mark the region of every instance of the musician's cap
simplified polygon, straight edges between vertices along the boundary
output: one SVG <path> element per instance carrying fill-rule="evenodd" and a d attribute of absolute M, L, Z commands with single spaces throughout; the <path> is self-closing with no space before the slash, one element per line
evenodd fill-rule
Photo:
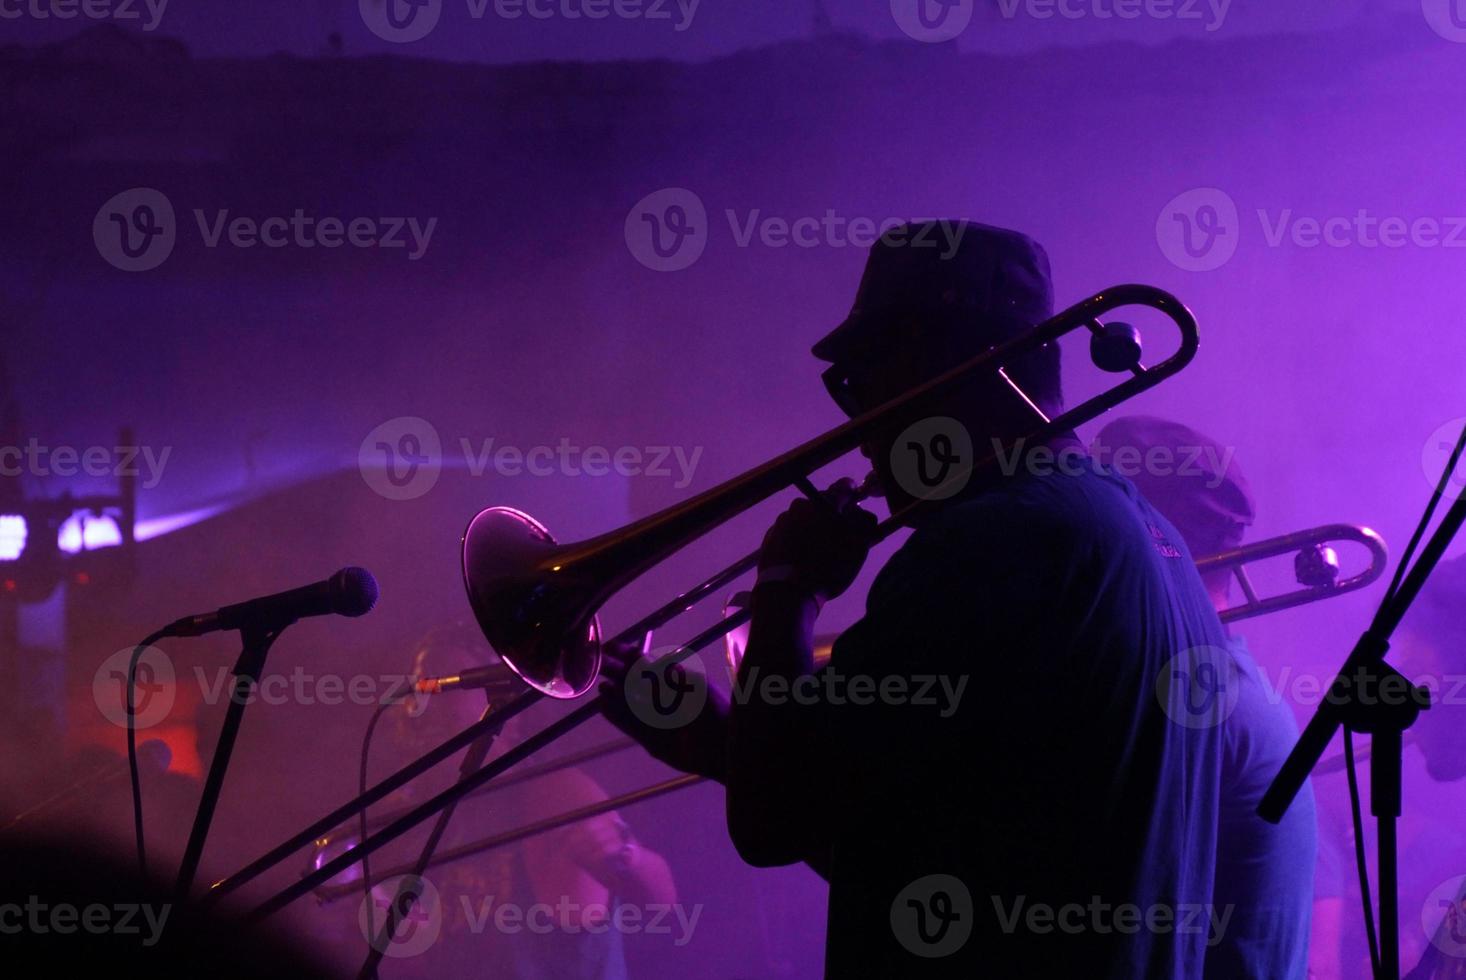
<path fill-rule="evenodd" d="M 1253 523 L 1255 515 L 1254 497 L 1230 446 L 1226 448 L 1215 440 L 1182 423 L 1151 416 L 1133 416 L 1113 420 L 1100 431 L 1092 444 L 1091 454 L 1099 464 L 1131 480 L 1141 492 L 1181 533 L 1196 556 L 1240 543 L 1242 530 Z"/>
<path fill-rule="evenodd" d="M 840 363 L 891 340 L 893 331 L 918 323 L 971 327 L 984 347 L 1005 340 L 1053 315 L 1053 295 L 1048 257 L 1040 245 L 1019 232 L 966 221 L 934 220 L 910 223 L 890 229 L 872 246 L 850 315 L 812 348 L 817 359 Z"/>

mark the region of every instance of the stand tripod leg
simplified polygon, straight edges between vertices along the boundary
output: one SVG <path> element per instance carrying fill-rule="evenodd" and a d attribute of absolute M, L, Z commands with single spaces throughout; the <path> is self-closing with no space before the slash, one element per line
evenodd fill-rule
<path fill-rule="evenodd" d="M 234 747 L 248 700 L 263 668 L 266 655 L 280 631 L 264 630 L 248 627 L 243 630 L 243 649 L 234 669 L 235 681 L 224 723 L 200 800 L 175 885 L 175 894 L 180 902 L 186 900 L 194 881 Z"/>
<path fill-rule="evenodd" d="M 1398 819 L 1401 813 L 1403 737 L 1401 729 L 1387 728 L 1374 733 L 1371 748 L 1371 812 L 1376 817 L 1378 843 L 1380 971 L 1380 980 L 1400 980 L 1398 885 Z"/>

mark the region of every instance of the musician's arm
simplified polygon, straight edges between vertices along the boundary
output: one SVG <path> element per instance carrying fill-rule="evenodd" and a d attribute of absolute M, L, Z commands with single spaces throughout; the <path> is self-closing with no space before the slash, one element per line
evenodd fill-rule
<path fill-rule="evenodd" d="M 750 638 L 739 676 L 747 696 L 735 699 L 730 712 L 727 764 L 727 816 L 730 835 L 742 858 L 755 866 L 773 866 L 805 861 L 825 877 L 828 873 L 827 829 L 829 825 L 830 794 L 823 789 L 829 768 L 824 714 L 820 705 L 806 698 L 789 696 L 791 686 L 813 678 L 813 631 L 819 603 L 809 593 L 791 585 L 770 582 L 754 589 Z"/>
<path fill-rule="evenodd" d="M 676 886 L 669 865 L 660 854 L 638 841 L 625 821 L 614 810 L 579 822 L 543 839 L 548 850 L 559 850 L 570 858 L 571 862 L 623 901 L 642 906 L 674 904 L 677 900 Z M 596 781 L 579 769 L 569 769 L 548 778 L 538 798 L 541 804 L 557 811 L 570 811 L 604 802 L 609 797 Z M 540 857 L 545 865 L 553 864 L 548 853 Z"/>
<path fill-rule="evenodd" d="M 680 771 L 697 774 L 726 786 L 729 780 L 728 771 L 731 731 L 731 707 L 728 697 L 720 690 L 707 685 L 701 674 L 689 673 L 686 680 L 706 687 L 705 705 L 691 724 L 673 728 L 651 726 L 627 705 L 623 694 L 627 671 L 641 658 L 639 649 L 628 646 L 606 648 L 605 675 L 601 688 L 603 709 L 607 717 L 619 728 L 642 744 L 654 757 Z M 810 850 L 795 860 L 803 860 L 828 880 L 829 862 L 828 846 L 822 841 L 811 842 Z M 760 623 L 760 635 L 773 635 L 773 628 Z"/>

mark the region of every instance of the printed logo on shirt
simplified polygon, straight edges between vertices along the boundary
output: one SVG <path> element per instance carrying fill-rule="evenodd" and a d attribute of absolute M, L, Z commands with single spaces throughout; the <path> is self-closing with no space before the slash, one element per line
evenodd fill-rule
<path fill-rule="evenodd" d="M 1159 554 L 1167 558 L 1178 558 L 1183 557 L 1181 553 L 1158 526 L 1151 522 L 1147 522 L 1147 527 L 1151 536 L 1153 545 Z"/>

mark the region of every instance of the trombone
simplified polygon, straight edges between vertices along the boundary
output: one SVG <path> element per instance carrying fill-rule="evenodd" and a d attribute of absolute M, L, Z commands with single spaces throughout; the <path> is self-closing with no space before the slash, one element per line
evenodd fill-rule
<path fill-rule="evenodd" d="M 744 511 L 791 486 L 822 501 L 809 476 L 895 423 L 914 423 L 935 400 L 980 376 L 1006 385 L 1031 414 L 1022 438 L 1039 440 L 1080 425 L 1181 371 L 1194 357 L 1199 343 L 1196 319 L 1173 295 L 1152 286 L 1119 285 L 1075 304 L 1018 337 L 990 349 L 903 394 L 742 475 L 622 529 L 578 543 L 560 545 L 534 517 L 509 507 L 490 507 L 473 518 L 464 534 L 462 554 L 465 586 L 478 624 L 500 658 L 532 688 L 501 710 L 477 722 L 347 804 L 331 812 L 235 874 L 213 885 L 206 901 L 226 895 L 479 738 L 545 696 L 569 700 L 590 691 L 600 671 L 602 630 L 596 612 L 610 597 L 653 566 Z M 250 914 L 255 920 L 274 913 L 601 712 L 598 699 L 592 699 L 271 897 Z M 1127 377 L 1055 418 L 1048 417 L 1005 370 L 1019 358 L 1079 329 L 1089 332 L 1091 361 L 1103 371 Z M 756 551 L 659 608 L 619 634 L 618 640 L 640 639 L 756 566 Z M 1139 331 L 1130 324 L 1100 319 L 1123 307 L 1147 307 L 1164 315 L 1179 331 L 1180 343 L 1168 359 L 1145 366 Z M 876 542 L 899 530 L 926 501 L 950 494 L 955 483 L 996 463 L 1003 446 L 952 468 L 928 494 L 893 512 L 873 533 Z M 713 625 L 658 661 L 675 664 L 748 620 L 746 611 Z"/>
<path fill-rule="evenodd" d="M 1255 542 L 1195 560 L 1199 572 L 1227 569 L 1242 588 L 1243 602 L 1217 611 L 1223 623 L 1252 618 L 1357 591 L 1376 581 L 1386 571 L 1387 551 L 1381 535 L 1367 527 L 1348 524 L 1329 524 Z M 591 818 L 705 782 L 704 776 L 682 775 L 604 801 L 536 821 L 443 851 L 432 859 L 429 868 L 496 849 Z M 480 793 L 518 783 L 623 750 L 637 743 L 619 738 L 542 765 L 519 770 L 484 788 Z M 1294 574 L 1299 589 L 1261 598 L 1247 574 L 1247 565 L 1294 552 Z M 728 630 L 723 638 L 729 677 L 736 677 L 748 640 L 747 622 Z M 348 872 L 315 890 L 323 905 L 363 889 L 361 875 Z M 1347 542 L 1363 546 L 1368 555 L 1368 566 L 1344 577 L 1336 545 Z M 817 669 L 830 661 L 835 635 L 815 636 L 814 662 Z M 310 870 L 322 866 L 340 842 L 334 834 L 317 841 L 317 851 Z M 731 619 L 749 606 L 750 593 L 737 591 L 724 603 L 724 616 Z M 383 871 L 377 880 L 385 880 L 414 870 L 406 864 Z M 1319 773 L 1343 769 L 1341 756 L 1320 766 Z M 368 826 L 381 825 L 401 814 L 397 812 L 372 818 Z M 1356 753 L 1361 762 L 1370 756 L 1367 746 Z"/>
<path fill-rule="evenodd" d="M 1242 603 L 1218 611 L 1220 619 L 1225 623 L 1254 617 L 1358 590 L 1377 580 L 1385 571 L 1387 560 L 1386 544 L 1378 533 L 1367 527 L 1345 524 L 1330 524 L 1257 542 L 1196 560 L 1201 573 L 1224 569 L 1231 572 L 1243 595 Z M 1261 599 L 1247 574 L 1246 565 L 1294 551 L 1294 575 L 1299 589 Z M 1369 565 L 1355 574 L 1343 577 L 1337 551 L 1330 543 L 1348 541 L 1364 546 L 1369 556 Z"/>

